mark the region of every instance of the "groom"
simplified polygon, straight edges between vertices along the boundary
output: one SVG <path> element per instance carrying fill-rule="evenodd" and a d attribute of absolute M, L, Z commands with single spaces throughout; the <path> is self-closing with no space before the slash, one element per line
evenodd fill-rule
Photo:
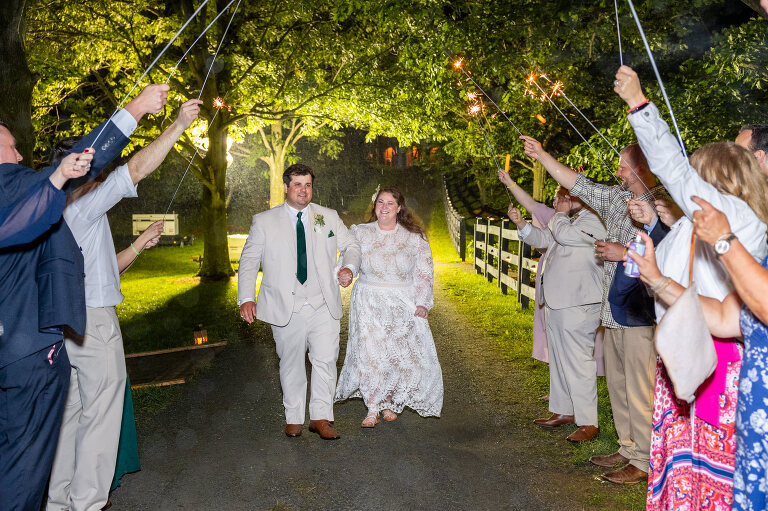
<path fill-rule="evenodd" d="M 307 351 L 312 365 L 309 430 L 328 440 L 340 438 L 333 426 L 333 400 L 337 375 L 336 366 L 339 350 L 340 319 L 342 312 L 339 284 L 347 288 L 360 264 L 361 254 L 359 246 L 338 216 L 336 211 L 311 203 L 314 177 L 312 169 L 306 165 L 293 164 L 283 173 L 285 203 L 255 216 L 239 263 L 238 302 L 242 319 L 251 324 L 255 318 L 271 325 L 280 364 L 280 376 L 286 420 L 285 434 L 290 437 L 300 437 L 305 418 L 307 385 L 305 358 Z M 254 300 L 255 285 L 260 266 L 263 273 L 257 304 Z M 343 254 L 342 268 L 334 275 L 338 251 Z"/>

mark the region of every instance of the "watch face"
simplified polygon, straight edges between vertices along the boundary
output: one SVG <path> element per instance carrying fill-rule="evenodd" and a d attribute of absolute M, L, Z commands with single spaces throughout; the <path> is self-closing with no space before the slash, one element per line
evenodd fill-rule
<path fill-rule="evenodd" d="M 727 252 L 730 246 L 730 241 L 728 240 L 719 240 L 714 244 L 714 249 L 717 254 L 721 255 Z"/>

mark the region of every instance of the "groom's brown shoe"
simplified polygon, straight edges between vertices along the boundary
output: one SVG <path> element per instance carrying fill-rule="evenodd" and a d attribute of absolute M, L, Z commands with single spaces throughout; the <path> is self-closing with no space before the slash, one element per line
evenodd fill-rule
<path fill-rule="evenodd" d="M 302 432 L 302 424 L 286 424 L 285 431 L 286 436 L 291 437 L 299 437 Z"/>
<path fill-rule="evenodd" d="M 309 429 L 310 431 L 318 434 L 322 439 L 327 440 L 332 440 L 339 439 L 340 435 L 336 431 L 328 420 L 310 420 L 309 425 Z"/>

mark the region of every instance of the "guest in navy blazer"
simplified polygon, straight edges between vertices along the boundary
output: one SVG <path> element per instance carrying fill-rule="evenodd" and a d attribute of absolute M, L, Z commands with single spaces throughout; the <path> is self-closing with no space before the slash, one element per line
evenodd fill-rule
<path fill-rule="evenodd" d="M 61 162 L 72 167 L 82 177 L 61 182 L 60 191 L 51 189 L 48 183 L 63 176 L 56 165 L 37 171 L 20 165 L 21 157 L 15 149 L 15 141 L 7 127 L 0 127 L 0 213 L 13 213 L 0 224 L 0 251 L 0 322 L 3 332 L 0 338 L 0 390 L 5 398 L 0 403 L 0 500 L 3 511 L 40 509 L 56 445 L 70 372 L 70 365 L 63 343 L 63 330 L 69 329 L 82 334 L 85 328 L 85 304 L 83 284 L 83 258 L 70 230 L 61 218 L 62 196 L 97 176 L 125 147 L 139 119 L 148 113 L 161 111 L 167 100 L 168 85 L 150 85 L 121 111 L 81 140 Z M 47 201 L 37 208 L 29 206 L 27 202 L 39 199 Z M 87 157 L 79 154 L 90 148 Z"/>

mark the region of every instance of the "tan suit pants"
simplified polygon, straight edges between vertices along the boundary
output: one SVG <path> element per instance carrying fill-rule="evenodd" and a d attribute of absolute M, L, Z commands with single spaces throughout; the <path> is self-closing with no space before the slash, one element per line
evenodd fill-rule
<path fill-rule="evenodd" d="M 550 377 L 550 388 L 549 409 L 552 413 L 575 416 L 576 425 L 598 425 L 597 406 L 597 365 L 594 357 L 595 333 L 600 323 L 599 319 L 601 304 L 594 304 L 570 307 L 562 309 L 552 309 L 545 305 L 547 338 L 549 351 Z"/>
<path fill-rule="evenodd" d="M 66 347 L 71 366 L 71 379 L 49 485 L 47 510 L 98 511 L 106 504 L 114 474 L 121 427 L 126 381 L 126 370 L 122 337 L 114 306 L 101 308 L 87 308 L 87 323 L 85 337 L 80 341 L 65 338 Z"/>
<path fill-rule="evenodd" d="M 656 353 L 653 343 L 654 326 L 624 328 L 623 329 L 605 328 L 604 353 L 607 385 L 611 402 L 612 412 L 620 446 L 619 453 L 630 460 L 630 464 L 648 473 L 652 422 Z"/>
<path fill-rule="evenodd" d="M 297 312 L 293 313 L 288 324 L 282 327 L 272 325 L 272 330 L 280 363 L 280 376 L 285 412 L 286 424 L 304 424 L 305 418 L 307 387 L 306 357 L 307 351 L 312 366 L 311 377 L 311 390 L 309 408 L 310 420 L 334 420 L 333 411 L 333 401 L 337 378 L 337 370 L 336 365 L 339 352 L 339 342 L 340 322 L 332 317 L 324 302 L 317 310 L 306 304 Z"/>

